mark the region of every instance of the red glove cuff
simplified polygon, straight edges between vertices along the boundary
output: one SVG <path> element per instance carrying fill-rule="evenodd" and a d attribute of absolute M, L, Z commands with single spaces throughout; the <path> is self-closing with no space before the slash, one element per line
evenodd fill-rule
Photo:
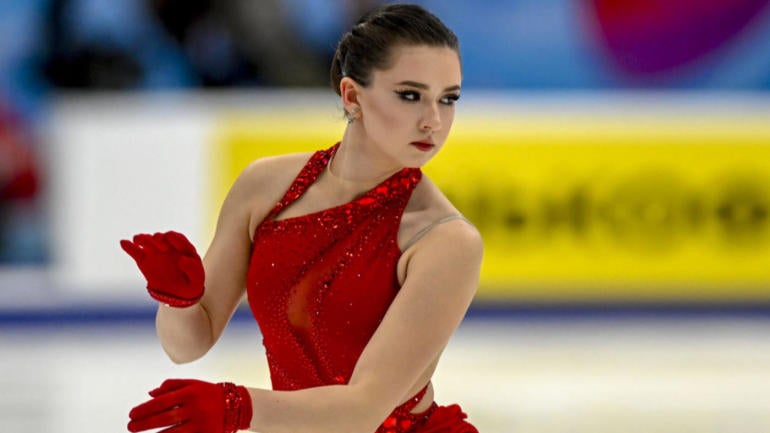
<path fill-rule="evenodd" d="M 162 303 L 172 307 L 179 308 L 183 308 L 191 306 L 199 302 L 202 297 L 202 295 L 192 299 L 185 299 L 174 296 L 169 295 L 165 293 L 155 290 L 149 287 L 147 287 L 148 292 L 152 298 Z"/>
<path fill-rule="evenodd" d="M 234 433 L 240 430 L 249 429 L 252 416 L 252 408 L 251 399 L 247 389 L 242 386 L 237 386 L 232 383 L 227 382 L 218 384 L 224 388 L 225 407 L 224 426 L 224 433 Z"/>

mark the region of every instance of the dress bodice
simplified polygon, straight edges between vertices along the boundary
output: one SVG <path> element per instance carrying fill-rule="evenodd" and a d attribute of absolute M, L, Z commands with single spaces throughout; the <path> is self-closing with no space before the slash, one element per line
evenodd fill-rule
<path fill-rule="evenodd" d="M 247 279 L 247 292 L 250 307 L 261 329 L 274 389 L 291 390 L 324 385 L 347 383 L 359 357 L 378 326 L 399 289 L 395 267 L 401 255 L 397 240 L 401 217 L 413 190 L 421 178 L 421 170 L 414 168 L 404 168 L 357 198 L 345 204 L 305 215 L 283 219 L 274 219 L 280 212 L 300 197 L 321 174 L 340 144 L 328 149 L 314 153 L 300 172 L 282 199 L 256 230 Z"/>

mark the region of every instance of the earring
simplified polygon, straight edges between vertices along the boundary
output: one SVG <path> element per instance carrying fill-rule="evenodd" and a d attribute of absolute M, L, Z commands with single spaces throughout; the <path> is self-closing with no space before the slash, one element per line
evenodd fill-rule
<path fill-rule="evenodd" d="M 345 116 L 347 120 L 348 124 L 350 124 L 354 122 L 359 116 L 360 110 L 359 108 L 353 108 L 349 113 L 346 109 L 345 114 Z"/>

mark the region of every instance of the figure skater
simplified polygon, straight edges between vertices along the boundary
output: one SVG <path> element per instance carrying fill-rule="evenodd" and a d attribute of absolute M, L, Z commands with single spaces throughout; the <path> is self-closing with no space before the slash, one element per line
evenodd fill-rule
<path fill-rule="evenodd" d="M 224 201 L 212 242 L 202 261 L 192 244 L 179 232 L 140 234 L 120 243 L 146 277 L 149 294 L 160 303 L 155 323 L 161 344 L 172 361 L 183 364 L 200 358 L 216 343 L 245 293 L 262 334 L 273 390 L 190 379 L 169 379 L 150 392 L 151 399 L 130 411 L 130 432 L 161 428 L 167 433 L 229 433 L 244 429 L 265 433 L 478 433 L 457 404 L 443 406 L 435 403 L 431 379 L 445 346 L 463 318 L 477 289 L 483 247 L 480 234 L 420 170 L 443 147 L 452 126 L 462 78 L 458 39 L 437 17 L 416 5 L 390 4 L 367 13 L 339 42 L 331 70 L 331 84 L 341 100 L 348 123 L 340 142 L 324 150 L 254 160 L 238 177 Z"/>

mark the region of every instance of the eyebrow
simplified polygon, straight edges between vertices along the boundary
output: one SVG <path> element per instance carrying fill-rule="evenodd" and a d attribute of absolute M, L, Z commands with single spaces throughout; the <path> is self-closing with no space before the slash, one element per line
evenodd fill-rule
<path fill-rule="evenodd" d="M 396 84 L 401 85 L 403 85 L 417 88 L 426 90 L 430 88 L 429 87 L 428 85 L 423 83 L 407 80 L 408 81 L 403 81 Z M 453 85 L 455 86 L 450 86 L 444 89 L 444 91 L 449 91 L 460 90 L 462 86 L 458 85 Z"/>

